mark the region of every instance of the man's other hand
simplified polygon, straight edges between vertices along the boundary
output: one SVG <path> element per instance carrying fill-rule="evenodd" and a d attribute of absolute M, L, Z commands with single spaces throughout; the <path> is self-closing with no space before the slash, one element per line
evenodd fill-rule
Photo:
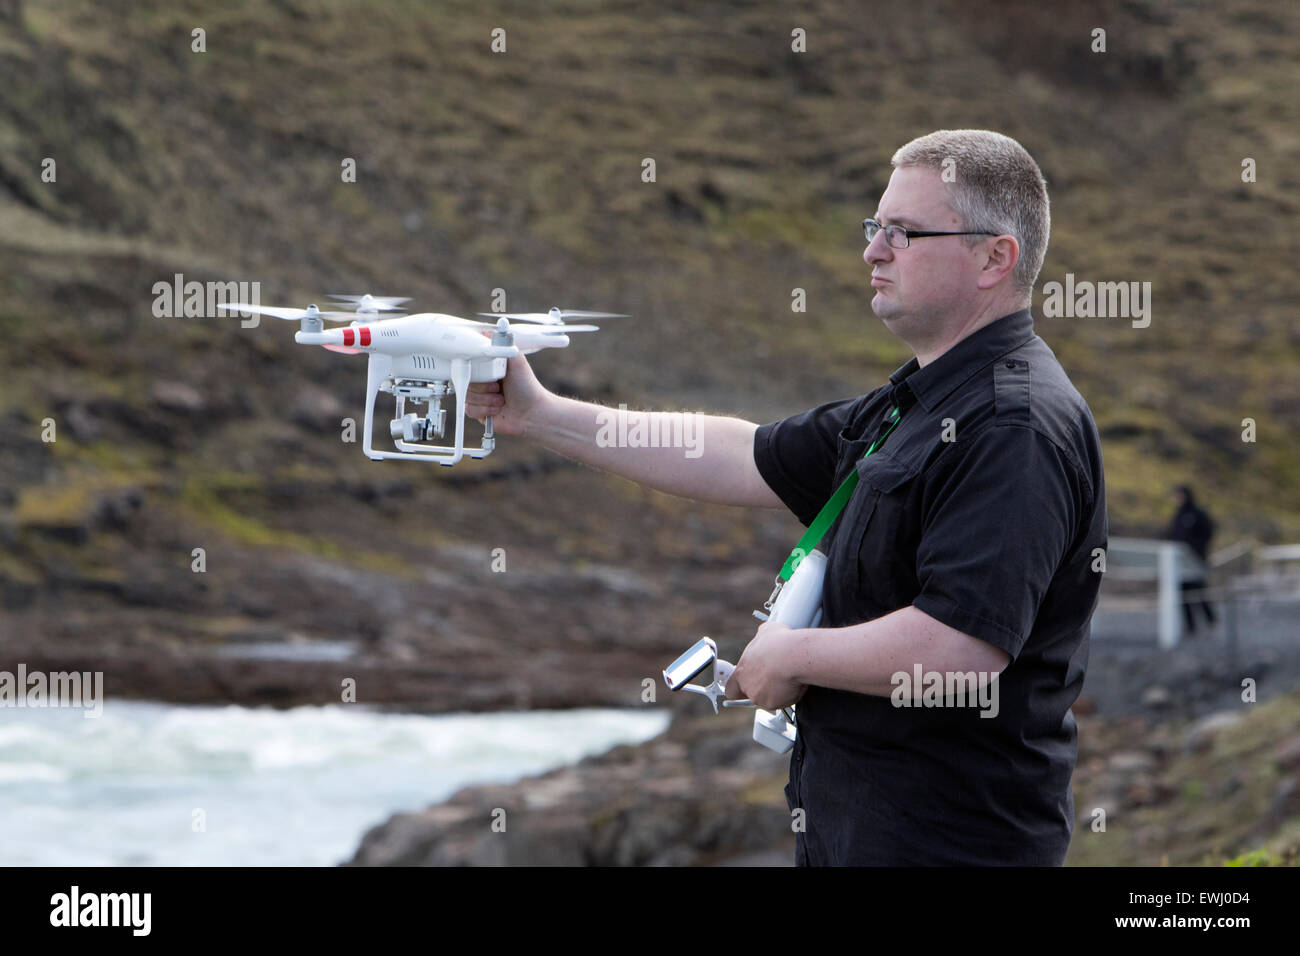
<path fill-rule="evenodd" d="M 759 708 L 773 711 L 796 704 L 802 697 L 808 685 L 789 679 L 787 662 L 794 645 L 794 638 L 799 632 L 778 622 L 768 621 L 761 625 L 743 653 L 726 685 L 727 698 L 732 699 L 750 698 Z"/>

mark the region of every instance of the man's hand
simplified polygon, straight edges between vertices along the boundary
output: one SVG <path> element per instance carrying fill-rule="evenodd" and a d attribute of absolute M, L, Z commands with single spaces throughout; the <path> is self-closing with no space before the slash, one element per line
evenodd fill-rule
<path fill-rule="evenodd" d="M 727 698 L 732 699 L 750 698 L 759 708 L 773 711 L 796 704 L 802 697 L 808 686 L 791 679 L 788 675 L 787 660 L 797 631 L 773 620 L 762 624 L 744 651 L 726 686 Z"/>
<path fill-rule="evenodd" d="M 508 360 L 506 377 L 499 381 L 469 384 L 466 396 L 466 416 L 482 422 L 489 416 L 494 416 L 494 432 L 503 435 L 521 435 L 526 432 L 531 418 L 551 394 L 539 383 L 524 355 Z"/>

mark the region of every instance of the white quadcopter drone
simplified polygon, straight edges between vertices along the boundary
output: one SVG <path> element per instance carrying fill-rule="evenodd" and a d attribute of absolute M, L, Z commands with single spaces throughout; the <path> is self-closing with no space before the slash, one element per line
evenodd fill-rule
<path fill-rule="evenodd" d="M 329 296 L 354 312 L 321 312 L 314 303 L 304 310 L 228 302 L 218 307 L 230 312 L 253 313 L 302 323 L 294 341 L 349 354 L 366 353 L 369 357 L 362 451 L 372 460 L 395 459 L 437 462 L 450 467 L 466 456 L 484 458 L 494 450 L 493 419 L 488 415 L 480 448 L 464 448 L 465 396 L 470 382 L 499 381 L 505 377 L 508 359 L 543 349 L 569 346 L 568 332 L 598 331 L 597 325 L 565 325 L 567 319 L 622 318 L 621 314 L 553 309 L 546 313 L 477 313 L 497 320 L 492 324 L 440 313 L 424 313 L 379 319 L 379 313 L 394 311 L 410 299 L 364 295 Z M 396 414 L 389 425 L 397 452 L 373 449 L 372 422 L 376 394 L 381 391 L 395 396 Z M 440 403 L 449 394 L 454 394 L 457 406 L 454 446 L 427 444 L 445 433 L 445 412 Z M 406 402 L 430 405 L 425 416 L 405 411 Z M 352 320 L 348 328 L 324 329 L 324 321 Z"/>

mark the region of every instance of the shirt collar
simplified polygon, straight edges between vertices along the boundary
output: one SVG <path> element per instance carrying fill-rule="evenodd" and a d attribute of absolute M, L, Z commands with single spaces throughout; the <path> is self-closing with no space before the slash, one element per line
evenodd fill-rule
<path fill-rule="evenodd" d="M 933 411 L 951 392 L 992 361 L 1032 339 L 1034 335 L 1031 311 L 1027 308 L 999 318 L 962 339 L 926 366 L 921 368 L 915 356 L 890 375 L 895 403 L 904 408 L 912 402 L 907 399 L 909 394 L 928 412 Z"/>

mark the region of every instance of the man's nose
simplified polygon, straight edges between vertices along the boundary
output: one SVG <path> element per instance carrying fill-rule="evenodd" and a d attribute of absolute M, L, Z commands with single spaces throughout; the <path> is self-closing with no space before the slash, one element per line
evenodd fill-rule
<path fill-rule="evenodd" d="M 885 240 L 884 230 L 880 230 L 874 238 L 868 243 L 863 255 L 864 261 L 869 265 L 873 265 L 878 262 L 887 262 L 893 258 L 892 249 Z"/>

